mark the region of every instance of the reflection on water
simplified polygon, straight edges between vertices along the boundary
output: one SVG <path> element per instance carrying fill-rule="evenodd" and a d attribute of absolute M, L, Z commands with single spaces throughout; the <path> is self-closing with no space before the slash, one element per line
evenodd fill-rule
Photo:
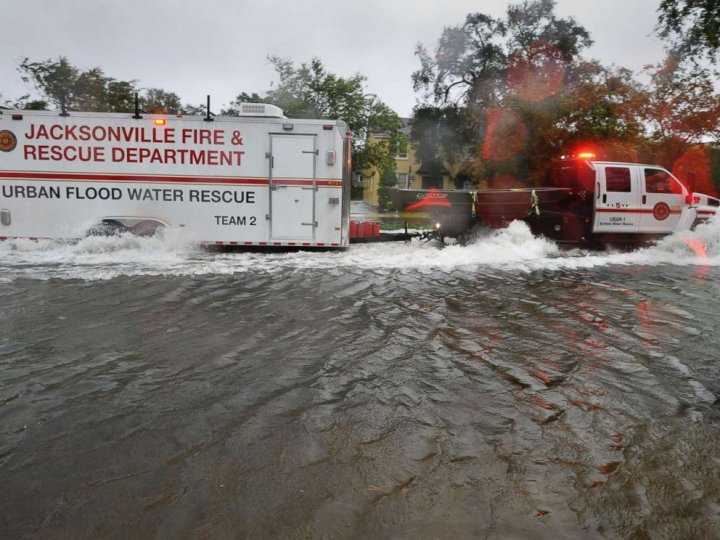
<path fill-rule="evenodd" d="M 0 536 L 7 538 L 127 537 L 536 538 L 625 537 L 710 538 L 720 529 L 720 449 L 716 320 L 720 248 L 713 227 L 632 253 L 561 252 L 519 224 L 507 231 L 490 233 L 468 247 L 413 244 L 357 246 L 340 253 L 209 253 L 165 239 L 91 239 L 78 245 L 0 244 L 5 263 L 0 272 L 0 476 Z M 702 242 L 704 254 L 688 246 L 687 240 Z"/>

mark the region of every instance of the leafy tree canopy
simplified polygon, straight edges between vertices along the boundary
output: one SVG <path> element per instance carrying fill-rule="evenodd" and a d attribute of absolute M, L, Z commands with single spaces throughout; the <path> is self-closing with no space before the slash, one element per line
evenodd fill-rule
<path fill-rule="evenodd" d="M 502 19 L 479 13 L 468 14 L 463 25 L 445 28 L 433 52 L 420 45 L 416 51 L 421 68 L 413 74 L 413 84 L 425 103 L 416 109 L 412 133 L 425 171 L 437 170 L 460 159 L 465 165 L 453 169 L 472 173 L 475 178 L 492 181 L 493 177 L 540 178 L 554 157 L 592 146 L 607 159 L 654 161 L 669 168 L 694 145 L 720 135 L 720 96 L 714 89 L 712 72 L 702 67 L 693 54 L 699 50 L 717 51 L 720 0 L 663 0 L 666 27 L 681 34 L 686 24 L 699 24 L 695 30 L 704 32 L 702 39 L 691 32 L 686 36 L 698 38 L 683 49 L 673 49 L 665 62 L 648 68 L 649 83 L 638 82 L 629 70 L 582 59 L 581 52 L 592 43 L 588 32 L 572 19 L 559 19 L 554 13 L 554 0 L 529 0 L 510 6 Z"/>
<path fill-rule="evenodd" d="M 514 63 L 531 63 L 541 49 L 549 51 L 561 62 L 568 63 L 576 59 L 581 51 L 592 43 L 588 32 L 571 18 L 559 20 L 554 13 L 555 0 L 526 1 L 521 4 L 509 6 L 505 19 L 497 19 L 483 13 L 474 13 L 467 15 L 464 25 L 444 28 L 434 54 L 421 45 L 415 50 L 422 67 L 412 75 L 413 84 L 416 91 L 423 91 L 426 99 L 438 105 L 454 104 L 482 110 L 500 105 L 508 91 L 508 72 Z"/>
<path fill-rule="evenodd" d="M 641 111 L 648 127 L 649 140 L 655 146 L 654 159 L 669 167 L 689 147 L 704 141 L 709 137 L 720 138 L 720 95 L 715 91 L 712 74 L 706 69 L 691 61 L 682 62 L 679 56 L 671 53 L 663 63 L 645 69 L 650 76 L 650 83 L 645 89 L 641 106 Z"/>
<path fill-rule="evenodd" d="M 347 123 L 353 135 L 353 169 L 360 171 L 373 167 L 382 172 L 391 161 L 390 146 L 397 140 L 402 123 L 397 115 L 373 94 L 367 93 L 365 86 L 366 78 L 359 74 L 345 78 L 329 72 L 318 57 L 297 67 L 291 60 L 270 56 L 269 61 L 274 67 L 279 80 L 265 95 L 241 93 L 226 111 L 232 114 L 240 103 L 249 101 L 270 103 L 280 107 L 289 118 L 315 118 L 342 119 Z M 381 144 L 367 144 L 369 135 L 380 133 L 386 136 Z"/>
<path fill-rule="evenodd" d="M 678 51 L 684 56 L 695 58 L 705 57 L 715 64 L 718 60 L 720 49 L 720 0 L 661 0 L 658 11 L 659 15 L 658 29 L 661 36 L 666 38 L 671 37 L 675 41 Z"/>
<path fill-rule="evenodd" d="M 180 113 L 185 111 L 177 94 L 156 88 L 138 89 L 136 80 L 122 81 L 107 76 L 100 67 L 82 70 L 71 64 L 67 58 L 61 56 L 56 60 L 32 61 L 27 57 L 20 63 L 19 68 L 23 81 L 33 84 L 44 99 L 32 101 L 22 98 L 14 104 L 22 108 L 52 108 L 69 111 L 76 110 L 95 112 L 133 112 L 135 107 L 135 92 L 139 93 L 139 105 L 141 110 L 148 112 Z"/>
<path fill-rule="evenodd" d="M 469 13 L 463 25 L 445 28 L 433 52 L 419 45 L 416 51 L 421 67 L 412 77 L 415 90 L 421 93 L 425 104 L 416 111 L 413 136 L 418 143 L 423 164 L 437 168 L 437 162 L 452 164 L 460 156 L 474 156 L 471 170 L 491 176 L 512 172 L 525 175 L 552 152 L 557 152 L 548 136 L 549 129 L 558 127 L 558 120 L 572 109 L 568 89 L 572 83 L 589 83 L 591 79 L 581 69 L 580 52 L 592 43 L 588 32 L 571 18 L 561 19 L 554 14 L 555 0 L 526 1 L 508 7 L 505 18 L 496 18 L 480 13 Z M 440 155 L 431 156 L 424 150 L 425 146 L 440 149 Z"/>

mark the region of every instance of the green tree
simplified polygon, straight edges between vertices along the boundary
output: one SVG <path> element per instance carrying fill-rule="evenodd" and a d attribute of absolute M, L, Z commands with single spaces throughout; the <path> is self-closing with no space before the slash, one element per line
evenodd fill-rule
<path fill-rule="evenodd" d="M 274 104 L 283 109 L 286 115 L 291 118 L 339 118 L 345 121 L 353 135 L 353 168 L 357 171 L 363 171 L 372 168 L 381 171 L 392 164 L 393 160 L 389 146 L 397 140 L 402 123 L 397 115 L 374 95 L 367 93 L 365 86 L 366 78 L 359 74 L 346 78 L 328 72 L 322 63 L 318 58 L 313 58 L 310 63 L 296 66 L 289 60 L 270 56 L 270 61 L 275 68 L 279 80 L 277 85 L 268 91 L 261 101 Z M 387 136 L 388 140 L 375 144 L 368 144 L 369 134 L 382 134 Z M 239 98 L 248 95 L 242 93 Z"/>
<path fill-rule="evenodd" d="M 424 138 L 433 140 L 435 135 L 424 136 L 420 127 L 424 124 L 441 135 L 438 147 L 442 149 L 437 161 L 450 162 L 457 156 L 474 156 L 471 171 L 489 176 L 512 174 L 516 176 L 527 176 L 547 154 L 558 151 L 547 144 L 547 130 L 555 126 L 568 101 L 568 87 L 581 62 L 579 56 L 581 51 L 592 43 L 588 32 L 571 18 L 561 19 L 554 14 L 555 0 L 537 0 L 509 6 L 504 20 L 479 13 L 468 14 L 463 25 L 445 28 L 433 53 L 419 45 L 416 53 L 420 61 L 420 69 L 413 74 L 413 85 L 428 105 L 417 110 L 426 115 L 428 106 L 438 108 L 443 115 L 448 110 L 456 110 L 453 130 L 423 121 L 417 124 L 412 137 L 421 145 Z M 455 131 L 463 132 L 464 150 L 457 152 Z"/>
<path fill-rule="evenodd" d="M 95 112 L 127 112 L 133 110 L 134 106 L 135 81 L 118 81 L 105 75 L 102 69 L 96 67 L 83 72 L 71 64 L 67 58 L 61 56 L 58 60 L 32 61 L 26 57 L 21 63 L 19 68 L 23 81 L 32 83 L 49 104 L 60 110 L 79 110 Z"/>
<path fill-rule="evenodd" d="M 427 98 L 437 105 L 455 104 L 482 111 L 501 105 L 507 93 L 509 70 L 515 55 L 515 63 L 521 56 L 537 55 L 538 45 L 553 51 L 562 62 L 569 63 L 575 60 L 581 51 L 592 43 L 588 32 L 572 19 L 558 19 L 554 13 L 555 0 L 537 0 L 531 2 L 527 0 L 521 4 L 511 5 L 504 21 L 481 13 L 468 14 L 463 26 L 445 27 L 433 55 L 420 44 L 416 51 L 422 67 L 412 75 L 413 84 L 416 91 L 424 91 Z"/>
<path fill-rule="evenodd" d="M 84 71 L 72 65 L 67 58 L 61 56 L 56 60 L 32 61 L 27 57 L 18 65 L 23 81 L 33 84 L 44 100 L 26 101 L 26 108 L 30 106 L 38 107 L 45 103 L 57 109 L 68 111 L 77 110 L 95 112 L 132 112 L 135 108 L 135 93 L 139 94 L 140 109 L 147 112 L 178 113 L 187 111 L 196 112 L 196 108 L 182 105 L 180 97 L 176 93 L 157 88 L 150 88 L 141 92 L 137 87 L 137 80 L 123 81 L 107 76 L 101 68 L 97 67 Z"/>
<path fill-rule="evenodd" d="M 84 72 L 77 71 L 77 76 L 72 85 L 73 102 L 70 104 L 72 109 L 95 112 L 101 111 L 106 111 L 108 107 L 107 92 L 108 79 L 100 68 L 94 68 Z"/>
<path fill-rule="evenodd" d="M 593 149 L 605 159 L 636 160 L 645 145 L 642 104 L 645 96 L 643 87 L 634 81 L 630 72 L 622 68 L 606 68 L 596 62 L 579 62 L 566 66 L 561 87 L 551 95 L 539 101 L 523 99 L 516 94 L 508 103 L 508 108 L 516 114 L 526 132 L 513 139 L 523 138 L 522 158 L 519 162 L 523 176 L 529 176 L 538 182 L 543 178 L 552 161 L 560 155 Z"/>
<path fill-rule="evenodd" d="M 144 110 L 150 113 L 160 113 L 164 114 L 169 113 L 177 114 L 182 112 L 183 108 L 180 97 L 176 93 L 157 88 L 148 88 L 145 92 L 141 100 L 141 105 Z"/>
<path fill-rule="evenodd" d="M 19 69 L 23 82 L 32 82 L 41 94 L 56 108 L 62 110 L 72 109 L 75 105 L 75 86 L 79 74 L 77 68 L 71 65 L 67 58 L 61 56 L 57 61 L 47 60 L 39 62 L 32 62 L 26 57 L 20 64 Z"/>
<path fill-rule="evenodd" d="M 720 47 L 720 0 L 661 0 L 658 10 L 659 14 L 658 31 L 662 37 L 670 38 L 676 43 L 676 47 L 682 55 L 692 58 L 704 57 L 716 64 Z"/>
<path fill-rule="evenodd" d="M 388 209 L 390 198 L 390 188 L 397 186 L 397 177 L 393 166 L 386 166 L 381 172 L 377 190 L 378 200 L 378 207 L 383 210 Z"/>
<path fill-rule="evenodd" d="M 720 138 L 720 95 L 715 91 L 712 74 L 692 61 L 682 61 L 678 55 L 670 54 L 663 63 L 648 68 L 650 83 L 646 90 L 643 106 L 644 117 L 649 127 L 651 141 L 654 143 L 654 157 L 659 163 L 669 167 L 690 147 L 703 141 L 710 137 Z"/>
<path fill-rule="evenodd" d="M 48 106 L 47 102 L 43 100 L 31 100 L 29 95 L 25 95 L 13 101 L 9 100 L 2 100 L 2 96 L 0 93 L 0 101 L 3 105 L 1 106 L 13 109 L 24 110 L 47 110 Z"/>
<path fill-rule="evenodd" d="M 134 111 L 135 105 L 136 81 L 120 81 L 109 78 L 106 82 L 105 94 L 106 104 L 106 111 L 119 112 L 129 112 Z"/>

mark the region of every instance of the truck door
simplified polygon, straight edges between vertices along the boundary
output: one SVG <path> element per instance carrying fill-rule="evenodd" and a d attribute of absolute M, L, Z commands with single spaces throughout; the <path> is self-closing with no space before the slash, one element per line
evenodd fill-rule
<path fill-rule="evenodd" d="M 275 240 L 313 240 L 315 231 L 315 204 L 316 182 L 315 173 L 316 141 L 314 135 L 271 135 L 270 151 L 270 208 L 271 238 Z"/>
<path fill-rule="evenodd" d="M 643 211 L 640 217 L 639 231 L 650 233 L 667 233 L 675 230 L 681 215 L 685 197 L 685 191 L 682 185 L 668 172 L 663 169 L 655 167 L 646 167 L 641 169 L 642 197 L 641 203 Z"/>
<path fill-rule="evenodd" d="M 637 232 L 639 221 L 639 206 L 640 202 L 639 185 L 636 168 L 619 164 L 607 165 L 596 163 L 596 178 L 595 213 L 593 228 L 593 232 L 615 233 L 632 233 Z"/>

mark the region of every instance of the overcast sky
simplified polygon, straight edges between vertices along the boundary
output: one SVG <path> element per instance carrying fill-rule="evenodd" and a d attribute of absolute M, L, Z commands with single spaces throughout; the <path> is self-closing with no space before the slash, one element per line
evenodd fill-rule
<path fill-rule="evenodd" d="M 409 75 L 420 66 L 413 52 L 418 42 L 433 47 L 445 26 L 461 24 L 468 13 L 477 11 L 501 17 L 510 2 L 502 0 L 253 0 L 0 0 L 0 15 L 3 21 L 0 37 L 0 93 L 4 99 L 14 99 L 33 90 L 22 83 L 16 67 L 24 56 L 37 61 L 64 55 L 81 70 L 100 66 L 108 76 L 121 80 L 137 80 L 141 88 L 157 87 L 178 93 L 185 103 L 202 104 L 210 93 L 216 111 L 242 91 L 264 93 L 275 78 L 266 56 L 273 55 L 289 58 L 299 64 L 318 56 L 330 71 L 347 77 L 359 72 L 367 77 L 367 88 L 402 116 L 409 116 L 416 101 Z M 663 60 L 662 43 L 653 35 L 659 0 L 557 0 L 556 13 L 562 17 L 572 17 L 589 31 L 595 43 L 584 56 L 640 71 L 644 65 Z"/>

